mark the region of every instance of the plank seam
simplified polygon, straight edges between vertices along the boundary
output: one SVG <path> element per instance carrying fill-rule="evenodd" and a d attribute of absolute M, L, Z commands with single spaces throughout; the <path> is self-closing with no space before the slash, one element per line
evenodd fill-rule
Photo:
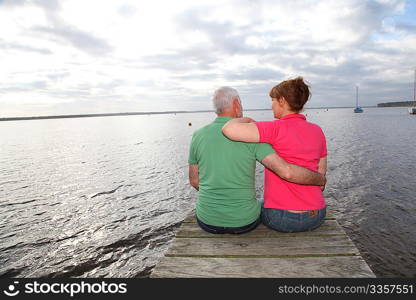
<path fill-rule="evenodd" d="M 238 236 L 240 235 L 233 236 L 235 235 L 215 236 L 195 236 L 177 235 L 176 238 L 193 238 L 212 239 L 229 239 L 248 238 L 246 239 L 255 238 L 271 238 L 275 239 L 284 238 L 289 237 L 287 238 L 294 237 L 317 237 L 338 236 L 343 236 L 347 237 L 347 235 L 342 233 L 338 234 L 292 234 L 277 236 L 265 236 L 267 235 L 259 236 L 250 236 L 244 235 Z"/>
<path fill-rule="evenodd" d="M 323 257 L 321 258 L 328 257 L 361 257 L 360 254 L 354 253 L 336 253 L 334 254 L 310 254 L 288 255 L 196 255 L 188 254 L 190 255 L 184 254 L 166 254 L 165 257 L 192 258 L 301 258 L 318 257 L 316 258 Z"/>
<path fill-rule="evenodd" d="M 188 221 L 184 220 L 183 222 L 182 220 L 182 223 L 193 224 L 197 224 L 197 222 L 195 221 Z M 336 220 L 336 218 L 334 218 L 330 217 L 330 218 L 323 219 L 326 220 Z"/>

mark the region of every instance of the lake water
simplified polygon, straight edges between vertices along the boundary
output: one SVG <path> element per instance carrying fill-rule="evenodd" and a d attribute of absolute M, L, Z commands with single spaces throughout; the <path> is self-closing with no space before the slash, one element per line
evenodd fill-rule
<path fill-rule="evenodd" d="M 196 194 L 187 183 L 187 156 L 192 132 L 215 119 L 214 113 L 191 113 L 185 114 L 149 115 L 0 122 L 0 277 L 146 277 L 168 248 L 181 222 L 194 206 Z M 311 109 L 305 111 L 309 120 L 320 125 L 326 134 L 328 147 L 328 183 L 324 194 L 340 224 L 356 244 L 364 258 L 378 277 L 416 277 L 416 116 L 408 114 L 406 108 L 367 108 L 363 114 L 354 114 L 352 109 Z M 245 114 L 257 120 L 272 120 L 271 111 L 252 111 Z M 262 197 L 263 172 L 262 166 L 257 165 L 257 197 Z"/>

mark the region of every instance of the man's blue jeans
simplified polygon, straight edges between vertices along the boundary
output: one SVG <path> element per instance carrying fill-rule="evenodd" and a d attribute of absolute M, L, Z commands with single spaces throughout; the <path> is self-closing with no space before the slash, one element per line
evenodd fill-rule
<path fill-rule="evenodd" d="M 269 227 L 278 231 L 287 232 L 297 232 L 310 231 L 315 229 L 319 227 L 324 221 L 326 214 L 326 207 L 320 210 L 310 211 L 302 213 L 295 213 L 284 210 L 268 208 L 264 208 L 262 205 L 262 211 L 261 216 L 263 224 Z"/>
<path fill-rule="evenodd" d="M 215 234 L 223 234 L 227 233 L 232 234 L 240 234 L 248 232 L 254 229 L 261 223 L 261 219 L 259 217 L 257 220 L 250 224 L 240 227 L 222 227 L 210 225 L 204 223 L 197 218 L 197 222 L 200 227 L 205 231 Z"/>

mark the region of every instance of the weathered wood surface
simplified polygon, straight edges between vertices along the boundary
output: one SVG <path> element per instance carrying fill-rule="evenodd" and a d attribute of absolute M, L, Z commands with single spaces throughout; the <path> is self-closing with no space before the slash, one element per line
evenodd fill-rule
<path fill-rule="evenodd" d="M 293 258 L 203 258 L 177 257 L 172 257 L 166 258 L 160 263 L 152 274 L 152 278 L 189 278 L 193 277 L 212 278 L 284 278 L 337 277 L 374 277 L 374 275 L 363 259 L 359 256 L 343 257 L 338 256 L 334 257 L 315 257 Z"/>
<path fill-rule="evenodd" d="M 331 213 L 327 213 L 326 221 L 317 229 L 311 232 L 293 233 L 284 233 L 273 230 L 261 225 L 249 233 L 238 235 L 228 234 L 216 235 L 205 232 L 197 226 L 194 212 L 181 225 L 171 246 L 164 257 L 154 269 L 151 275 L 152 278 L 161 277 L 235 277 L 239 278 L 294 277 L 374 277 L 373 273 L 361 256 L 358 250 L 335 219 Z"/>
<path fill-rule="evenodd" d="M 315 230 L 307 232 L 297 233 L 285 233 L 272 230 L 262 224 L 260 225 L 254 230 L 244 234 L 244 238 L 259 237 L 273 237 L 271 238 L 286 236 L 305 236 L 328 235 L 338 235 L 340 234 L 345 235 L 345 233 L 341 226 L 340 227 L 336 220 L 326 220 L 320 227 Z M 176 235 L 177 238 L 194 237 L 219 238 L 241 238 L 241 236 L 232 234 L 214 235 L 209 233 L 202 230 L 198 226 L 193 223 L 183 223 L 180 228 Z"/>
<path fill-rule="evenodd" d="M 234 238 L 230 239 L 220 238 L 178 238 L 169 249 L 166 256 L 217 256 L 271 256 L 328 255 L 354 255 L 359 253 L 353 243 L 344 236 L 324 236 L 298 237 L 288 236 L 290 237 L 272 238 Z"/>

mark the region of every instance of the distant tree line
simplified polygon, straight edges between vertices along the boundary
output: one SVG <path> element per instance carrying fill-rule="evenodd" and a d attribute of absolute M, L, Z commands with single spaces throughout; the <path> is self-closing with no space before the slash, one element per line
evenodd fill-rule
<path fill-rule="evenodd" d="M 416 102 L 414 101 L 402 101 L 400 102 L 392 102 L 380 103 L 376 105 L 379 107 L 407 107 L 416 106 Z"/>

